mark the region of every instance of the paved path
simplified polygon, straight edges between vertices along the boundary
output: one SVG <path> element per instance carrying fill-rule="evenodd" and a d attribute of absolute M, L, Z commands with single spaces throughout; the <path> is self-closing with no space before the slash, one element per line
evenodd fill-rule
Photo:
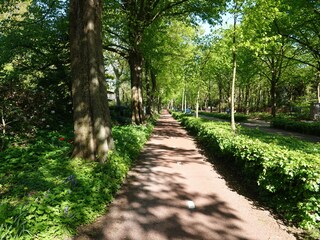
<path fill-rule="evenodd" d="M 136 166 L 132 169 L 124 186 L 114 201 L 109 207 L 109 212 L 93 224 L 82 228 L 79 235 L 74 239 L 139 240 L 174 240 L 178 239 L 189 240 L 203 239 L 212 240 L 274 240 L 295 239 L 292 235 L 288 234 L 285 227 L 273 218 L 268 211 L 257 208 L 249 200 L 230 189 L 222 178 L 198 151 L 194 141 L 178 123 L 168 114 L 162 114 L 152 136 L 145 147 Z"/>

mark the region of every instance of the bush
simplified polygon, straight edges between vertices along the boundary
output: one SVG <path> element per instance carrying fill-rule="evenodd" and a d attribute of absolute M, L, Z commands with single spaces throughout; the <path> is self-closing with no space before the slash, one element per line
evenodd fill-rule
<path fill-rule="evenodd" d="M 111 202 L 114 195 L 120 187 L 130 167 L 138 156 L 140 151 L 152 130 L 152 124 L 144 126 L 118 126 L 113 128 L 113 134 L 117 148 L 110 153 L 108 161 L 104 164 L 77 159 L 69 159 L 72 148 L 72 137 L 71 129 L 65 132 L 40 132 L 33 140 L 18 146 L 12 146 L 0 153 L 1 164 L 0 169 L 0 193 L 1 197 L 0 208 L 0 239 L 62 239 L 75 233 L 76 229 L 79 225 L 89 223 L 105 212 L 107 203 Z"/>
<path fill-rule="evenodd" d="M 320 229 L 320 223 L 320 151 L 319 144 L 309 143 L 294 139 L 260 132 L 259 130 L 254 130 L 240 127 L 238 135 L 233 134 L 228 123 L 210 121 L 183 116 L 182 114 L 173 113 L 174 117 L 178 118 L 187 129 L 196 134 L 203 145 L 211 151 L 215 152 L 217 157 L 228 164 L 232 163 L 243 173 L 247 180 L 256 183 L 261 196 L 267 197 L 268 203 L 280 213 L 283 214 L 286 219 L 307 229 Z"/>
<path fill-rule="evenodd" d="M 212 117 L 226 120 L 230 120 L 231 117 L 230 114 L 224 113 L 215 113 L 203 112 L 198 113 L 205 116 Z M 248 120 L 248 116 L 244 114 L 236 113 L 235 114 L 235 121 L 240 122 L 244 122 Z"/>
<path fill-rule="evenodd" d="M 262 120 L 269 121 L 272 119 L 272 115 L 270 113 L 264 112 L 251 112 L 253 113 L 249 113 L 248 116 L 249 118 L 254 119 L 258 119 Z"/>
<path fill-rule="evenodd" d="M 272 127 L 287 130 L 297 132 L 305 134 L 309 134 L 313 135 L 318 136 L 320 135 L 320 122 L 305 122 L 297 121 L 290 119 L 282 117 L 279 117 L 272 119 L 271 124 Z"/>

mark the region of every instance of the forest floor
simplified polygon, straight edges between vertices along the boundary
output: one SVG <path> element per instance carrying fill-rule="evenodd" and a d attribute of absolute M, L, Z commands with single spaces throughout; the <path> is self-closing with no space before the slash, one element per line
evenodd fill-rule
<path fill-rule="evenodd" d="M 296 239 L 291 228 L 287 227 L 268 210 L 260 206 L 256 201 L 239 191 L 239 183 L 235 180 L 222 174 L 217 165 L 203 154 L 192 137 L 165 111 L 161 116 L 150 139 L 145 146 L 136 164 L 130 172 L 124 185 L 108 208 L 108 212 L 93 224 L 84 226 L 79 229 L 79 235 L 73 239 L 78 240 L 90 239 L 131 240 L 171 240 L 175 239 L 192 240 L 201 239 L 216 240 L 273 240 Z"/>

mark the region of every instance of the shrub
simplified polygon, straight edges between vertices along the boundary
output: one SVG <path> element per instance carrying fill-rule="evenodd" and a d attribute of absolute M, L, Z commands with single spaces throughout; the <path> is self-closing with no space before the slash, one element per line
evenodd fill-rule
<path fill-rule="evenodd" d="M 309 143 L 294 139 L 260 132 L 259 130 L 254 130 L 240 127 L 239 134 L 233 134 L 228 123 L 218 122 L 188 117 L 176 113 L 172 115 L 179 119 L 186 128 L 197 135 L 202 144 L 211 151 L 215 152 L 217 157 L 228 164 L 232 163 L 243 173 L 247 180 L 256 183 L 261 196 L 267 197 L 269 204 L 273 207 L 287 219 L 307 229 L 319 229 L 320 225 L 320 162 L 320 151 L 319 144 Z"/>
<path fill-rule="evenodd" d="M 277 128 L 292 131 L 297 132 L 319 136 L 320 134 L 320 122 L 306 122 L 296 121 L 294 120 L 281 117 L 278 117 L 271 120 L 271 126 Z"/>
<path fill-rule="evenodd" d="M 205 116 L 217 118 L 226 120 L 230 120 L 231 117 L 230 114 L 224 113 L 214 113 L 204 112 L 200 112 L 200 114 Z M 244 114 L 239 113 L 235 113 L 235 121 L 239 122 L 243 122 L 248 120 L 248 116 Z"/>

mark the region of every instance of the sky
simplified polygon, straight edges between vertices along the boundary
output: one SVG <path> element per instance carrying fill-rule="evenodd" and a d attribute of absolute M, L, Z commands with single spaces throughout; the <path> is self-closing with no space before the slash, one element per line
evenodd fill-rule
<path fill-rule="evenodd" d="M 217 25 L 213 27 L 211 27 L 211 25 L 206 22 L 202 23 L 201 26 L 204 30 L 205 32 L 204 34 L 206 35 L 210 33 L 212 28 L 213 29 L 225 28 L 230 25 L 233 24 L 233 17 L 230 13 L 226 13 L 226 14 L 222 16 L 222 25 Z"/>

